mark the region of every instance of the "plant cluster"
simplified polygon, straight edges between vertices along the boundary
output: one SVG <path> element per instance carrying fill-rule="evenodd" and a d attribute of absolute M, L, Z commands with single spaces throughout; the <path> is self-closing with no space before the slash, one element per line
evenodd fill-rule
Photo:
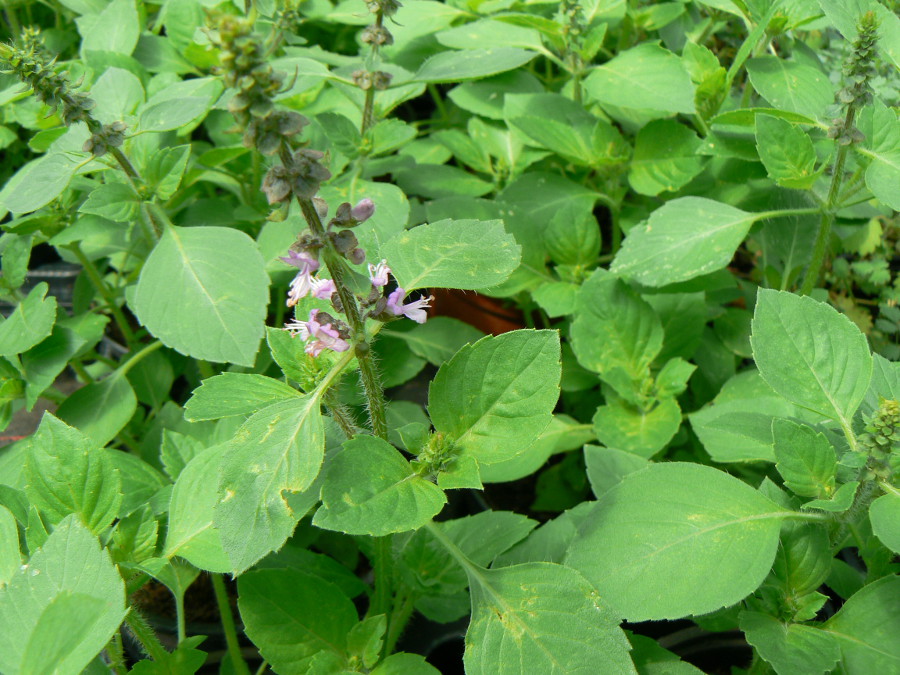
<path fill-rule="evenodd" d="M 0 48 L 0 310 L 0 426 L 12 442 L 0 449 L 0 670 L 4 673 L 309 673 L 315 675 L 766 673 L 789 675 L 900 673 L 900 288 L 896 280 L 900 199 L 900 19 L 891 0 L 478 1 L 386 0 L 9 0 L 0 11 L 7 32 Z M 495 331 L 472 310 L 452 317 L 446 288 L 517 314 L 517 330 Z M 739 646 L 728 662 L 714 662 L 679 641 L 685 621 L 694 636 L 737 635 Z M 443 662 L 425 630 L 458 636 L 456 656 Z M 47 408 L 32 434 L 15 431 L 31 411 Z M 210 613 L 219 619 L 218 637 L 189 620 Z"/>

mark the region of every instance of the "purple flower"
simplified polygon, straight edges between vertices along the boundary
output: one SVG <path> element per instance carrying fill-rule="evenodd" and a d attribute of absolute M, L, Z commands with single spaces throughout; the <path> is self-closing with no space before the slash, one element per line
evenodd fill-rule
<path fill-rule="evenodd" d="M 386 265 L 386 260 L 382 259 L 381 262 L 376 265 L 368 264 L 370 282 L 374 287 L 384 287 L 388 282 L 388 276 L 391 272 L 391 269 Z"/>
<path fill-rule="evenodd" d="M 334 283 L 331 279 L 311 279 L 310 281 L 311 295 L 316 298 L 324 300 L 330 300 L 332 295 L 336 292 L 336 287 Z"/>
<path fill-rule="evenodd" d="M 288 294 L 287 307 L 293 307 L 312 290 L 313 281 L 310 274 L 319 268 L 319 262 L 305 251 L 299 252 L 291 250 L 288 257 L 280 257 L 282 261 L 292 266 L 296 267 L 299 271 L 290 284 L 290 288 Z"/>
<path fill-rule="evenodd" d="M 357 203 L 351 210 L 351 217 L 359 223 L 363 222 L 370 218 L 374 214 L 375 208 L 375 204 L 370 198 L 364 198 Z"/>
<path fill-rule="evenodd" d="M 348 351 L 350 345 L 347 341 L 341 338 L 337 330 L 333 328 L 331 323 L 321 324 L 317 321 L 318 309 L 310 310 L 309 321 L 293 320 L 285 325 L 285 330 L 289 331 L 292 337 L 300 336 L 304 341 L 313 340 L 306 343 L 305 351 L 315 358 L 326 348 L 338 352 Z"/>
<path fill-rule="evenodd" d="M 410 303 L 402 304 L 406 294 L 403 288 L 399 287 L 389 295 L 387 301 L 387 309 L 396 316 L 404 315 L 409 318 L 421 324 L 425 322 L 427 318 L 427 314 L 425 310 L 430 307 L 429 303 L 435 298 L 432 296 L 422 297 Z"/>

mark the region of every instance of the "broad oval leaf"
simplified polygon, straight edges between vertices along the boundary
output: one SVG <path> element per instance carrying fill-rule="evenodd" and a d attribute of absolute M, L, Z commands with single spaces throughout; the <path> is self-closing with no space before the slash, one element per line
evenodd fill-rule
<path fill-rule="evenodd" d="M 755 590 L 768 574 L 775 556 L 781 523 L 787 512 L 743 482 L 711 467 L 681 462 L 656 464 L 625 476 L 622 481 L 604 493 L 585 522 L 571 548 L 566 563 L 582 572 L 612 607 L 630 621 L 669 619 L 707 613 L 737 602 Z"/>
<path fill-rule="evenodd" d="M 633 156 L 629 166 L 628 182 L 638 194 L 653 196 L 665 191 L 675 191 L 687 184 L 703 170 L 706 160 L 695 151 L 703 144 L 696 134 L 686 126 L 669 119 L 651 121 L 638 132 Z"/>
<path fill-rule="evenodd" d="M 462 348 L 452 359 L 441 366 L 429 389 L 429 414 L 436 430 L 448 434 L 462 449 L 482 463 L 497 463 L 525 451 L 550 422 L 558 396 L 558 384 L 561 372 L 559 335 L 554 331 L 518 330 L 495 337 L 490 336 Z"/>
<path fill-rule="evenodd" d="M 264 269 L 264 262 L 253 240 L 238 230 L 216 227 L 169 227 L 145 263 L 133 298 L 133 308 L 141 323 L 165 344 L 184 354 L 200 359 L 252 366 L 263 333 L 268 297 L 269 278 Z"/>
<path fill-rule="evenodd" d="M 695 197 L 682 197 L 670 201 L 652 213 L 646 222 L 630 230 L 611 267 L 612 272 L 632 279 L 647 286 L 657 287 L 686 280 L 721 269 L 731 261 L 735 251 L 759 216 L 710 199 Z"/>
<path fill-rule="evenodd" d="M 900 614 L 897 610 L 900 605 L 900 576 L 894 574 L 867 585 L 847 600 L 838 613 L 826 622 L 822 628 L 833 635 L 839 643 L 841 652 L 841 666 L 848 675 L 867 675 L 875 673 L 887 673 L 900 672 L 900 642 L 897 638 L 900 633 Z"/>
<path fill-rule="evenodd" d="M 131 419 L 137 407 L 137 398 L 128 380 L 119 370 L 100 381 L 89 384 L 73 392 L 58 408 L 57 416 L 68 424 L 79 429 L 91 438 L 98 446 L 103 446 L 112 440 Z"/>
<path fill-rule="evenodd" d="M 98 612 L 89 612 L 95 619 L 88 634 L 66 653 L 63 661 L 54 664 L 56 672 L 79 673 L 108 642 L 124 618 L 126 612 L 124 583 L 116 568 L 95 537 L 81 524 L 77 515 L 71 515 L 61 522 L 25 566 L 21 568 L 6 587 L 0 590 L 0 661 L 0 669 L 4 674 L 17 675 L 29 672 L 22 669 L 23 659 L 45 611 L 63 594 L 87 595 L 101 604 L 91 603 Z"/>
<path fill-rule="evenodd" d="M 458 82 L 466 80 L 478 79 L 515 69 L 527 63 L 536 57 L 538 53 L 513 47 L 493 48 L 443 52 L 429 58 L 425 61 L 410 81 L 435 83 L 442 82 Z"/>
<path fill-rule="evenodd" d="M 869 517 L 874 533 L 883 544 L 896 553 L 900 555 L 900 494 L 892 492 L 877 498 L 869 507 Z"/>
<path fill-rule="evenodd" d="M 80 164 L 67 154 L 52 152 L 22 166 L 18 171 L 6 184 L 0 192 L 0 206 L 16 214 L 28 213 L 36 210 L 48 204 L 59 196 L 67 187 Z"/>
<path fill-rule="evenodd" d="M 755 89 L 775 108 L 789 111 L 817 119 L 823 118 L 834 99 L 834 93 L 827 75 L 812 66 L 769 55 L 751 59 L 745 64 L 750 81 Z"/>
<path fill-rule="evenodd" d="M 218 484 L 209 478 L 216 475 L 222 463 L 224 447 L 216 446 L 203 451 L 188 462 L 179 475 L 173 489 L 168 512 L 168 528 L 163 556 L 170 558 L 176 555 L 186 560 L 199 569 L 222 573 L 231 571 L 231 566 L 223 548 L 221 535 L 213 526 L 214 510 L 218 500 Z"/>
<path fill-rule="evenodd" d="M 579 363 L 585 368 L 602 374 L 618 367 L 624 369 L 634 380 L 646 376 L 648 368 L 662 348 L 664 333 L 660 320 L 650 305 L 620 279 L 603 270 L 596 270 L 581 287 L 578 299 L 578 311 L 572 326 L 572 346 Z"/>
<path fill-rule="evenodd" d="M 404 457 L 386 441 L 370 436 L 360 435 L 346 442 L 342 451 L 330 458 L 321 493 L 322 505 L 316 513 L 312 523 L 319 527 L 355 535 L 383 536 L 388 534 L 418 529 L 439 513 L 446 501 L 443 491 L 435 484 L 417 475 Z"/>
<path fill-rule="evenodd" d="M 747 640 L 765 660 L 774 666 L 777 673 L 789 673 L 793 675 L 822 675 L 832 670 L 839 658 L 838 643 L 831 634 L 816 627 L 799 624 L 785 623 L 773 616 L 759 612 L 745 611 L 740 614 L 740 628 L 745 632 Z"/>
<path fill-rule="evenodd" d="M 849 318 L 826 304 L 788 292 L 760 289 L 752 323 L 751 340 L 753 355 L 761 376 L 774 390 L 793 403 L 840 422 L 844 429 L 850 430 L 850 420 L 867 392 L 873 369 L 872 359 L 866 338 Z"/>
<path fill-rule="evenodd" d="M 505 231 L 502 221 L 454 220 L 448 219 L 420 226 L 404 232 L 390 240 L 381 249 L 400 285 L 407 291 L 428 287 L 471 289 L 485 288 L 503 283 L 518 266 L 521 250 L 514 237 Z"/>
<path fill-rule="evenodd" d="M 190 421 L 211 420 L 240 415 L 249 415 L 270 404 L 302 396 L 299 392 L 283 382 L 258 374 L 250 374 L 226 372 L 203 380 L 200 387 L 194 390 L 190 399 L 185 403 L 184 417 Z"/>
<path fill-rule="evenodd" d="M 49 287 L 45 281 L 35 286 L 9 316 L 0 325 L 0 356 L 13 356 L 27 350 L 43 341 L 52 331 L 57 315 L 57 304 L 55 296 L 46 297 Z"/>
<path fill-rule="evenodd" d="M 219 531 L 234 572 L 243 572 L 270 551 L 279 549 L 292 532 L 301 514 L 294 514 L 283 492 L 302 492 L 312 484 L 319 472 L 324 456 L 324 427 L 318 398 L 312 394 L 294 399 L 272 404 L 251 416 L 239 429 L 224 460 L 219 485 L 219 502 L 215 508 L 214 525 Z"/>
<path fill-rule="evenodd" d="M 122 499 L 120 474 L 114 465 L 112 456 L 78 430 L 68 425 L 46 412 L 38 429 L 28 443 L 24 474 L 27 484 L 25 489 L 32 503 L 38 507 L 50 524 L 55 524 L 71 514 L 77 514 L 83 524 L 96 534 L 101 534 L 117 516 Z"/>
<path fill-rule="evenodd" d="M 465 667 L 467 675 L 524 675 L 532 673 L 551 675 L 566 675 L 573 673 L 624 675 L 637 673 L 629 656 L 630 646 L 618 624 L 618 619 L 603 603 L 590 583 L 576 571 L 558 564 L 535 562 L 494 569 L 484 569 L 473 566 L 467 569 L 472 599 L 472 616 L 466 636 Z"/>
<path fill-rule="evenodd" d="M 584 81 L 585 90 L 598 101 L 616 106 L 666 112 L 691 114 L 695 112 L 694 99 L 694 86 L 680 58 L 657 44 L 645 43 L 620 53 L 609 61 L 593 69 Z"/>
<path fill-rule="evenodd" d="M 357 612 L 352 602 L 334 585 L 317 576 L 291 569 L 261 569 L 241 576 L 238 582 L 238 607 L 247 634 L 276 672 L 286 675 L 304 675 L 310 672 L 309 667 L 313 657 L 320 651 L 328 651 L 346 657 L 347 635 L 358 621 Z"/>

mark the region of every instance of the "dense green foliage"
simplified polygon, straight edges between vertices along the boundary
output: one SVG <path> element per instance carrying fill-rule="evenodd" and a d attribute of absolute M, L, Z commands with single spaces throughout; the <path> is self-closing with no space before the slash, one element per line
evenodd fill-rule
<path fill-rule="evenodd" d="M 0 429 L 48 403 L 36 431 L 0 449 L 0 670 L 4 673 L 238 673 L 420 675 L 444 671 L 490 675 L 702 672 L 642 621 L 684 620 L 709 633 L 740 632 L 745 650 L 714 671 L 788 675 L 900 673 L 900 289 L 894 273 L 900 261 L 900 21 L 895 0 L 368 0 L 7 0 L 0 11 L 7 33 L 0 49 L 0 301 Z M 452 319 L 437 288 L 473 291 L 522 317 L 517 330 L 482 332 L 474 312 Z M 416 628 L 466 619 L 465 647 L 451 666 L 440 664 Z M 188 622 L 202 585 L 221 619 L 222 647 Z M 163 646 L 149 598 L 158 586 L 174 599 L 174 643 Z M 72 270 L 74 286 L 60 286 L 47 269 Z"/>

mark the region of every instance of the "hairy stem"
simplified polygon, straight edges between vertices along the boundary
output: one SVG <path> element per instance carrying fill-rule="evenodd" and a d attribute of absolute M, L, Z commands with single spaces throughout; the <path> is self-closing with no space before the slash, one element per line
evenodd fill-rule
<path fill-rule="evenodd" d="M 132 605 L 124 620 L 134 636 L 140 643 L 144 651 L 149 657 L 155 661 L 160 661 L 166 658 L 168 653 L 153 630 L 146 621 Z"/>
<path fill-rule="evenodd" d="M 849 146 L 838 144 L 831 182 L 825 206 L 822 213 L 813 251 L 812 258 L 803 282 L 799 291 L 799 295 L 807 295 L 813 290 L 821 274 L 831 230 L 835 217 L 835 208 L 843 181 L 844 166 Z M 843 128 L 848 130 L 852 127 L 855 115 L 855 107 L 851 105 L 847 110 Z"/>

